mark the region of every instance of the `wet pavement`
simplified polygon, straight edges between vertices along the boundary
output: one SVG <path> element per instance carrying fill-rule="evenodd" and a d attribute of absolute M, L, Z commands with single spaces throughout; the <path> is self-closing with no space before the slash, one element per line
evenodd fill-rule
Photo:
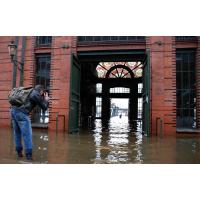
<path fill-rule="evenodd" d="M 33 129 L 33 141 L 34 145 L 33 154 L 33 161 L 29 162 L 25 158 L 17 159 L 14 149 L 13 137 L 11 129 L 0 129 L 0 163 L 9 164 L 15 164 L 20 163 L 24 164 L 28 163 L 32 163 L 36 164 L 41 163 L 64 164 L 130 164 L 139 163 L 155 164 L 153 163 L 162 164 L 173 164 L 178 163 L 187 164 L 200 163 L 200 137 L 197 135 L 184 135 L 169 136 L 149 137 L 143 136 L 140 132 L 141 128 L 141 124 L 138 124 L 137 131 L 133 131 L 128 122 L 127 117 L 123 116 L 121 119 L 118 117 L 113 117 L 107 126 L 102 125 L 101 120 L 96 120 L 94 126 L 89 130 L 81 130 L 80 133 L 72 134 L 48 132 L 44 130 Z"/>

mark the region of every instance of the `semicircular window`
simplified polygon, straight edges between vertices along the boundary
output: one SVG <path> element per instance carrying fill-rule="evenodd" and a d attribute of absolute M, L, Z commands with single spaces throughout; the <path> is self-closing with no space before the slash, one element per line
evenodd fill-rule
<path fill-rule="evenodd" d="M 143 64 L 139 61 L 135 62 L 101 62 L 97 65 L 96 69 L 98 78 L 135 78 L 142 77 Z"/>

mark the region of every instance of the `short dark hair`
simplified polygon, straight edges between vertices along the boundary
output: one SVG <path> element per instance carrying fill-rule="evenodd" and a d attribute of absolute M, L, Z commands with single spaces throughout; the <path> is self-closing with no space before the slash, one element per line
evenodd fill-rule
<path fill-rule="evenodd" d="M 35 91 L 36 89 L 39 93 L 40 92 L 45 90 L 43 85 L 36 85 L 35 87 Z"/>

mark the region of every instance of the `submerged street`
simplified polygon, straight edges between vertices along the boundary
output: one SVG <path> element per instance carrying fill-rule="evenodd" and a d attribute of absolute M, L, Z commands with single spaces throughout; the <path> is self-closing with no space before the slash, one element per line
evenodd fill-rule
<path fill-rule="evenodd" d="M 73 134 L 49 132 L 43 130 L 33 129 L 33 141 L 34 145 L 33 154 L 33 161 L 28 161 L 24 158 L 20 159 L 16 158 L 14 147 L 13 137 L 11 129 L 0 129 L 0 164 L 23 164 L 30 163 L 37 164 L 41 163 L 62 164 L 135 164 L 133 163 L 140 164 L 144 163 L 151 164 L 166 164 L 181 163 L 185 164 L 200 163 L 200 137 L 197 135 L 190 135 L 164 136 L 166 135 L 149 137 L 143 136 L 140 132 L 141 124 L 138 123 L 137 131 L 132 131 L 126 116 L 121 117 L 118 116 L 112 117 L 107 127 L 103 127 L 100 120 L 96 120 L 94 126 L 89 130 L 82 130 L 78 133 Z"/>

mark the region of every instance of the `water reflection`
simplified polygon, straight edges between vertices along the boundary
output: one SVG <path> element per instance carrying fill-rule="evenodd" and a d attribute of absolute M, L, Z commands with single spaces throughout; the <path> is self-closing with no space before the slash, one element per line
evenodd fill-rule
<path fill-rule="evenodd" d="M 93 130 L 94 134 L 93 133 L 96 149 L 96 158 L 94 159 L 94 163 L 127 163 L 131 162 L 131 158 L 130 155 L 134 150 L 135 152 L 135 162 L 138 163 L 142 163 L 142 158 L 141 160 L 142 154 L 141 150 L 142 138 L 142 134 L 137 131 L 138 132 L 133 132 L 129 123 L 127 115 L 120 118 L 117 116 L 114 117 L 111 117 L 110 122 L 109 120 L 108 125 L 102 124 L 101 120 L 96 120 L 95 122 L 95 126 Z M 135 139 L 132 144 L 134 144 L 132 147 L 130 143 L 132 135 L 135 135 Z M 103 137 L 103 141 L 102 143 L 102 139 Z"/>
<path fill-rule="evenodd" d="M 26 161 L 26 160 L 24 157 L 19 159 L 16 158 L 16 156 L 14 144 L 14 140 L 13 133 L 11 129 L 5 129 L 7 130 L 1 129 L 0 132 L 0 163 L 12 164 L 19 163 L 31 163 L 30 161 Z M 47 163 L 48 157 L 48 147 L 47 149 L 48 143 L 48 135 L 46 131 L 38 131 L 38 133 L 37 134 L 33 134 L 33 145 L 34 163 Z"/>
<path fill-rule="evenodd" d="M 129 122 L 127 118 L 121 119 L 114 117 L 106 125 L 100 120 L 96 120 L 92 130 L 82 130 L 77 134 L 67 134 L 43 131 L 38 129 L 33 130 L 33 145 L 34 143 L 33 155 L 34 161 L 30 162 L 27 162 L 25 158 L 17 159 L 15 154 L 12 131 L 9 129 L 5 130 L 1 128 L 0 133 L 0 163 L 5 163 L 10 164 L 15 163 L 52 163 L 79 164 L 94 163 L 98 164 L 105 163 L 115 164 L 134 163 L 151 163 L 149 164 L 157 163 L 161 164 L 162 163 L 168 164 L 173 163 L 200 163 L 200 135 L 195 135 L 191 136 L 187 135 L 166 136 L 164 133 L 162 137 L 151 137 L 149 138 L 142 135 L 137 127 L 136 131 Z"/>
<path fill-rule="evenodd" d="M 183 164 L 188 163 L 188 160 L 190 161 L 189 163 L 194 163 L 192 164 L 200 163 L 200 140 L 198 136 L 192 137 L 188 135 L 186 138 L 180 135 L 176 142 L 176 147 L 177 155 L 176 159 L 177 163 L 181 163 Z"/>
<path fill-rule="evenodd" d="M 135 149 L 133 149 L 137 152 L 135 158 L 135 163 L 143 163 L 142 154 L 142 134 L 140 133 L 138 134 L 136 134 L 136 136 Z"/>

